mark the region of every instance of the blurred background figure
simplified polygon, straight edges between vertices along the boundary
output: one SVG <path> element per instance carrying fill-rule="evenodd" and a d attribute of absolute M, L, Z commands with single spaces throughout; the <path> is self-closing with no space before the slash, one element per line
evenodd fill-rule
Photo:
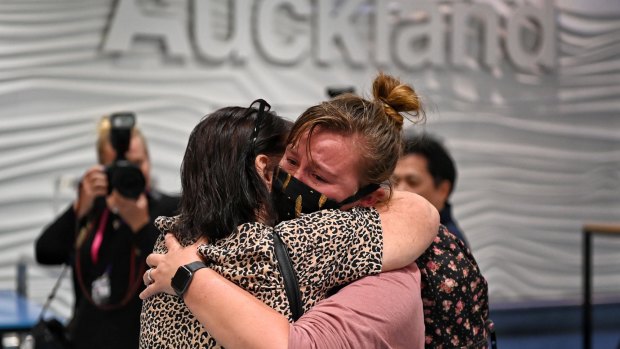
<path fill-rule="evenodd" d="M 138 347 L 140 302 L 138 295 L 143 288 L 141 278 L 145 268 L 145 258 L 152 250 L 159 231 L 151 224 L 156 216 L 176 214 L 178 199 L 163 194 L 151 187 L 149 154 L 145 138 L 135 126 L 135 116 L 131 113 L 118 113 L 100 120 L 96 145 L 99 163 L 86 170 L 80 182 L 77 198 L 56 220 L 46 227 L 36 242 L 35 253 L 37 261 L 42 264 L 68 264 L 72 266 L 75 297 L 74 313 L 68 329 L 75 348 L 129 348 Z"/>
<path fill-rule="evenodd" d="M 453 159 L 445 147 L 433 136 L 427 133 L 407 135 L 404 140 L 405 144 L 402 156 L 399 160 L 392 177 L 393 186 L 399 190 L 405 190 L 416 193 L 424 197 L 435 206 L 440 213 L 440 221 L 448 230 L 459 238 L 469 247 L 467 240 L 452 215 L 452 209 L 449 199 L 456 185 L 457 171 Z"/>

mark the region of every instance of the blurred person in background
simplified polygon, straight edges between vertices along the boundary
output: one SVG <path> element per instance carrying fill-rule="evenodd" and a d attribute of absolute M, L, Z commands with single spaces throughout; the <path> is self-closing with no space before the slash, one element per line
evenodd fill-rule
<path fill-rule="evenodd" d="M 416 193 L 424 197 L 438 209 L 442 226 L 430 247 L 416 261 L 421 273 L 421 292 L 425 321 L 425 348 L 452 347 L 485 348 L 490 334 L 488 300 L 488 285 L 478 266 L 477 261 L 469 249 L 465 237 L 452 216 L 449 198 L 455 186 L 457 173 L 454 162 L 447 150 L 437 139 L 426 133 L 404 136 L 403 154 L 399 160 L 393 173 L 391 180 L 395 188 Z"/>
<path fill-rule="evenodd" d="M 174 215 L 177 209 L 178 199 L 163 194 L 151 187 L 150 162 L 146 141 L 140 130 L 134 127 L 135 117 L 130 113 L 123 113 L 101 118 L 96 145 L 99 164 L 88 168 L 80 181 L 77 198 L 60 216 L 45 228 L 36 242 L 35 253 L 38 263 L 49 265 L 69 264 L 72 268 L 75 297 L 74 314 L 67 331 L 75 348 L 134 348 L 138 347 L 139 327 L 139 317 L 142 303 L 138 296 L 142 289 L 142 275 L 145 269 L 145 258 L 152 250 L 159 232 L 153 224 L 154 218 L 161 215 Z"/>
<path fill-rule="evenodd" d="M 448 200 L 456 185 L 457 173 L 454 161 L 445 147 L 432 135 L 424 133 L 405 136 L 404 141 L 403 155 L 399 160 L 392 176 L 392 183 L 396 189 L 409 191 L 421 195 L 434 205 L 440 213 L 440 223 L 446 227 L 449 231 L 460 239 L 469 247 L 467 240 L 452 215 L 452 207 Z"/>

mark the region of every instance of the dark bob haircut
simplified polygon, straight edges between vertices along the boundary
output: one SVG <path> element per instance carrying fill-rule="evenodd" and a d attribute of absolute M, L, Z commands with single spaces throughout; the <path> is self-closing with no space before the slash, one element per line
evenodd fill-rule
<path fill-rule="evenodd" d="M 255 159 L 260 153 L 270 157 L 270 171 L 276 167 L 286 148 L 286 141 L 291 123 L 268 111 L 263 112 L 259 125 L 256 124 L 258 110 L 253 108 L 233 107 L 224 107 L 203 118 L 191 133 L 182 163 L 181 172 L 182 194 L 180 204 L 180 215 L 179 238 L 196 240 L 200 237 L 206 237 L 212 243 L 231 234 L 239 224 L 257 221 L 259 215 L 270 225 L 274 224 L 274 216 L 269 191 L 256 170 Z M 257 131 L 252 133 L 257 126 Z"/>

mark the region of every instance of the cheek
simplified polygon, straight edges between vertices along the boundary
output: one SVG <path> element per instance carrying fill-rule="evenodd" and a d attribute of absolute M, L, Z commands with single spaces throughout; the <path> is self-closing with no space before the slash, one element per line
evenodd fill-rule
<path fill-rule="evenodd" d="M 328 197 L 337 201 L 342 201 L 348 198 L 356 193 L 358 189 L 355 185 L 347 185 L 343 184 L 341 185 L 334 185 L 324 186 L 320 191 Z"/>
<path fill-rule="evenodd" d="M 339 201 L 343 200 L 346 197 L 342 197 L 342 193 L 337 188 L 321 186 L 320 185 L 318 186 L 314 186 L 317 188 L 314 188 L 329 198 Z"/>
<path fill-rule="evenodd" d="M 279 167 L 283 169 L 285 171 L 290 174 L 293 172 L 292 166 L 287 162 L 286 161 L 282 161 L 279 163 Z"/>
<path fill-rule="evenodd" d="M 430 197 L 432 196 L 434 191 L 431 189 L 433 189 L 431 185 L 422 185 L 424 186 L 420 186 L 417 188 L 417 192 L 426 197 Z"/>

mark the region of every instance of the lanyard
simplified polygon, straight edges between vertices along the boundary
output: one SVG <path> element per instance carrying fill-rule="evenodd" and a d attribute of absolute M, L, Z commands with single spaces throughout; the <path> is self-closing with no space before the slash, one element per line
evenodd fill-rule
<path fill-rule="evenodd" d="M 107 207 L 106 207 L 103 212 L 100 220 L 99 225 L 93 240 L 91 247 L 91 257 L 93 264 L 97 264 L 98 260 L 99 252 L 103 239 L 104 232 L 106 227 L 109 215 L 109 211 Z"/>

